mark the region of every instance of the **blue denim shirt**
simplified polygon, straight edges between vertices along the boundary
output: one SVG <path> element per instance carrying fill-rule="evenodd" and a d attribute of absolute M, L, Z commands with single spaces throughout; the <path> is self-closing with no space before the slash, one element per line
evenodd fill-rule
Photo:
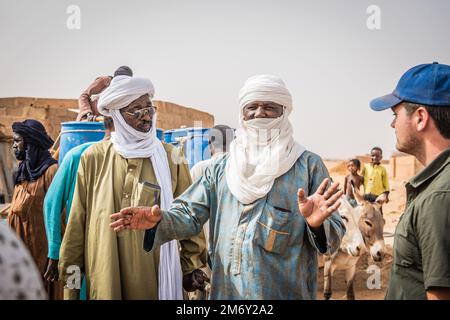
<path fill-rule="evenodd" d="M 345 228 L 337 212 L 333 213 L 324 223 L 327 247 L 322 249 L 297 207 L 297 191 L 301 186 L 309 196 L 314 193 L 324 179 L 329 177 L 328 171 L 318 155 L 305 151 L 289 171 L 275 180 L 273 187 L 266 196 L 248 205 L 243 205 L 231 193 L 226 183 L 225 170 L 228 155 L 224 155 L 211 163 L 203 176 L 195 181 L 182 195 L 175 199 L 169 211 L 162 213 L 162 218 L 157 227 L 147 232 L 143 247 L 148 250 L 172 239 L 184 239 L 199 233 L 204 223 L 210 219 L 209 252 L 212 272 L 210 299 L 315 299 L 317 288 L 317 252 L 330 254 L 336 251 L 345 232 Z"/>

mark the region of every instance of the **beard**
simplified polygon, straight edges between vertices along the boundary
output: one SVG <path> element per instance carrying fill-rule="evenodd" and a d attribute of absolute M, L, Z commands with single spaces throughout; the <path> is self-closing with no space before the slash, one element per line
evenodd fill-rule
<path fill-rule="evenodd" d="M 415 156 L 416 158 L 420 158 L 424 151 L 423 152 L 424 149 L 422 140 L 417 137 L 417 136 L 413 134 L 410 134 L 405 137 L 403 141 L 400 141 L 397 136 L 397 140 L 396 147 L 398 151 L 406 153 Z"/>
<path fill-rule="evenodd" d="M 25 150 L 18 150 L 16 151 L 15 149 L 14 154 L 17 160 L 22 161 L 24 160 L 26 155 Z"/>
<path fill-rule="evenodd" d="M 138 131 L 143 132 L 145 133 L 150 131 L 152 128 L 152 121 L 147 121 L 139 124 L 135 127 L 133 128 L 136 129 Z"/>

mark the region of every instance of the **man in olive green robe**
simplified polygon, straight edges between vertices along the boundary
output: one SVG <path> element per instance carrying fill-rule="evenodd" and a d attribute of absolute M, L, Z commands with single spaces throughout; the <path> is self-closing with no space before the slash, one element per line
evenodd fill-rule
<path fill-rule="evenodd" d="M 187 165 L 180 150 L 169 145 L 156 141 L 155 110 L 150 100 L 153 95 L 153 87 L 149 80 L 123 76 L 114 78 L 109 88 L 99 98 L 99 111 L 112 116 L 116 130 L 111 140 L 94 144 L 83 153 L 80 162 L 71 213 L 61 247 L 59 270 L 66 284 L 65 299 L 77 299 L 79 292 L 77 282 L 77 267 L 86 277 L 88 299 L 161 299 L 158 289 L 159 283 L 160 250 L 147 254 L 143 249 L 144 231 L 128 230 L 116 234 L 109 228 L 110 214 L 130 206 L 153 205 L 157 199 L 153 185 L 161 186 L 162 199 L 164 194 L 164 175 L 169 176 L 170 196 L 177 197 L 192 183 Z M 204 266 L 206 253 L 204 236 L 202 232 L 196 237 L 178 242 L 181 247 L 180 258 L 183 280 L 188 282 L 195 270 Z M 167 159 L 163 161 L 169 165 L 165 173 L 161 166 L 161 149 Z"/>

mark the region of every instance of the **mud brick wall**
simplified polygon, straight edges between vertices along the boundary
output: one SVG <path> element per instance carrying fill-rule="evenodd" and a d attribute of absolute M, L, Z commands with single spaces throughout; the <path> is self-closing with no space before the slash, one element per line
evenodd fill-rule
<path fill-rule="evenodd" d="M 70 108 L 75 109 L 79 108 L 77 100 L 71 99 L 52 99 L 30 98 L 19 98 L 0 98 L 0 132 L 9 137 L 12 137 L 12 130 L 11 126 L 13 122 L 20 121 L 27 119 L 35 119 L 42 122 L 50 136 L 55 140 L 60 131 L 60 122 L 73 121 L 76 117 L 76 113 L 69 111 Z"/>
<path fill-rule="evenodd" d="M 392 173 L 392 176 L 396 179 L 406 181 L 413 177 L 415 175 L 421 170 L 423 169 L 423 166 L 415 157 L 407 155 L 401 156 L 393 156 L 390 161 L 390 165 Z"/>
<path fill-rule="evenodd" d="M 50 99 L 40 98 L 14 97 L 12 98 L 0 98 L 0 132 L 10 140 L 12 136 L 12 131 L 11 126 L 13 122 L 22 121 L 29 118 L 38 120 L 43 123 L 47 131 L 52 138 L 56 139 L 60 131 L 60 123 L 68 121 L 74 121 L 76 118 L 76 114 L 68 109 L 78 109 L 78 101 L 75 99 Z M 169 102 L 155 100 L 154 102 L 158 109 L 158 117 L 157 126 L 163 130 L 178 128 L 182 126 L 190 127 L 196 125 L 206 127 L 212 127 L 214 124 L 214 116 L 208 113 Z"/>
<path fill-rule="evenodd" d="M 156 100 L 153 102 L 158 109 L 158 113 L 157 124 L 158 128 L 165 129 L 163 130 L 179 128 L 183 126 L 190 127 L 196 126 L 197 127 L 210 127 L 214 126 L 214 116 L 208 113 L 197 110 L 193 108 L 185 107 L 174 103 Z"/>
<path fill-rule="evenodd" d="M 13 122 L 20 121 L 30 118 L 42 122 L 50 136 L 55 140 L 59 136 L 61 123 L 75 120 L 77 114 L 69 109 L 78 109 L 78 101 L 75 99 L 51 99 L 20 97 L 15 97 L 11 98 L 0 98 L 0 192 L 5 196 L 5 200 L 9 203 L 12 190 L 12 173 L 14 165 L 17 165 L 11 149 L 12 141 L 12 130 L 11 126 Z M 168 102 L 160 101 L 153 101 L 158 109 L 158 117 L 157 126 L 163 130 L 179 128 L 183 126 L 189 127 L 194 126 L 212 127 L 214 124 L 214 116 L 205 112 Z"/>

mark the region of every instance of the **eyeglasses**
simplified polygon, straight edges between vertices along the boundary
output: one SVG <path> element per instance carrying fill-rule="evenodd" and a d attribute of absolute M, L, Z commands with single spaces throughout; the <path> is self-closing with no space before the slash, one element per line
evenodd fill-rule
<path fill-rule="evenodd" d="M 138 119 L 147 115 L 153 116 L 154 115 L 156 111 L 156 107 L 152 106 L 144 108 L 135 111 L 133 112 L 129 112 L 125 111 L 124 113 L 134 117 L 134 118 Z"/>

